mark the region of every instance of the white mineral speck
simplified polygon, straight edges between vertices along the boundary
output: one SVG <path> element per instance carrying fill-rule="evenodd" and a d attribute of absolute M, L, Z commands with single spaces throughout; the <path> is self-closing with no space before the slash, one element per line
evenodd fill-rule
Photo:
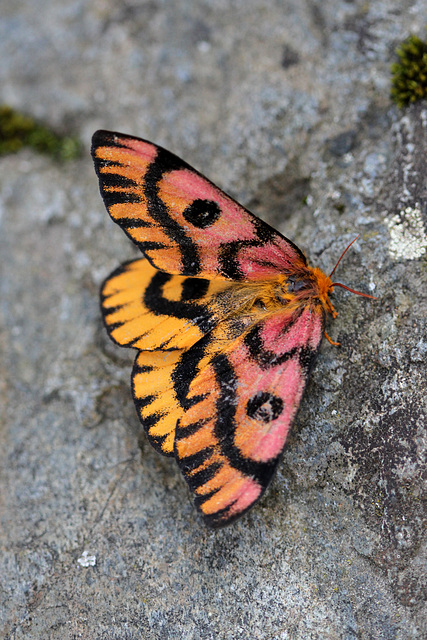
<path fill-rule="evenodd" d="M 83 567 L 95 566 L 96 564 L 96 556 L 94 555 L 90 555 L 88 551 L 86 550 L 85 550 L 80 558 L 78 558 L 77 562 Z"/>
<path fill-rule="evenodd" d="M 427 247 L 427 237 L 422 220 L 420 207 L 418 203 L 413 207 L 407 207 L 399 213 L 390 218 L 385 219 L 387 225 L 389 229 L 391 239 L 389 246 L 389 252 L 391 256 L 396 259 L 402 258 L 407 259 L 417 259 L 426 253 Z"/>

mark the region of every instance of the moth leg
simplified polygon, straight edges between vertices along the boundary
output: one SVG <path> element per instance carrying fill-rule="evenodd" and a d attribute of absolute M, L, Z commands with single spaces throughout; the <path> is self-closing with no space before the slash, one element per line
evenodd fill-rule
<path fill-rule="evenodd" d="M 324 331 L 324 335 L 325 337 L 331 345 L 336 346 L 341 346 L 341 344 L 342 343 L 333 341 L 327 333 L 328 332 Z"/>

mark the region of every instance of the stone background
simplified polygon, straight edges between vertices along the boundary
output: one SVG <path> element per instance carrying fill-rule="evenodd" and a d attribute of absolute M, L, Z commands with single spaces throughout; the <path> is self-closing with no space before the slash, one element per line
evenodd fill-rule
<path fill-rule="evenodd" d="M 340 349 L 324 344 L 273 487 L 258 506 L 238 523 L 217 533 L 206 530 L 192 507 L 185 485 L 173 461 L 160 457 L 142 438 L 142 455 L 138 445 L 138 424 L 128 386 L 133 353 L 112 346 L 101 325 L 97 294 L 101 280 L 122 261 L 137 255 L 121 230 L 111 222 L 102 204 L 90 157 L 62 164 L 28 150 L 0 159 L 0 453 L 1 459 L 0 524 L 0 637 L 8 639 L 290 639 L 414 639 L 426 633 L 425 564 L 421 478 L 426 412 L 426 209 L 427 105 L 399 110 L 389 102 L 390 67 L 397 44 L 411 32 L 425 38 L 426 0 L 201 0 L 2 0 L 0 19 L 0 101 L 41 119 L 58 130 L 79 135 L 88 150 L 93 130 L 107 128 L 146 137 L 177 153 L 295 241 L 318 267 L 329 271 L 345 246 L 358 233 L 362 234 L 339 268 L 339 281 L 379 296 L 375 302 L 338 290 L 334 300 L 341 313 L 327 331 L 343 343 Z"/>

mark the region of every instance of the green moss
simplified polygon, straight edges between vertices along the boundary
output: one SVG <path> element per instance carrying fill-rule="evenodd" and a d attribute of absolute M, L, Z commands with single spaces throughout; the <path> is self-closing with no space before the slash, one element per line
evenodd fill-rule
<path fill-rule="evenodd" d="M 77 158 L 81 155 L 82 148 L 78 139 L 71 136 L 60 136 L 44 125 L 37 122 L 32 118 L 17 111 L 6 105 L 0 105 L 0 155 L 4 155 L 17 152 L 25 147 L 30 147 L 38 152 L 47 154 L 57 159 L 64 160 L 69 160 Z"/>
<path fill-rule="evenodd" d="M 427 98 L 427 42 L 423 41 L 415 35 L 411 35 L 396 51 L 399 61 L 391 65 L 392 79 L 391 97 L 400 108 L 418 100 Z"/>

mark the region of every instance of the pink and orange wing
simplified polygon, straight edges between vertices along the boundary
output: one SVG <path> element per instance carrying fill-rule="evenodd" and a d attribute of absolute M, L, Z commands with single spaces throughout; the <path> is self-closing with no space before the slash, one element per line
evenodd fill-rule
<path fill-rule="evenodd" d="M 176 428 L 174 450 L 178 464 L 194 496 L 195 504 L 209 527 L 220 527 L 228 524 L 248 510 L 263 494 L 270 482 L 282 453 L 322 339 L 325 318 L 321 306 L 308 306 L 291 316 L 285 312 L 273 315 L 253 325 L 234 339 L 235 328 L 223 323 L 183 355 L 175 373 L 175 392 L 184 411 Z"/>
<path fill-rule="evenodd" d="M 280 273 L 293 273 L 304 269 L 306 265 L 305 257 L 293 243 L 248 211 L 182 160 L 170 152 L 147 141 L 118 133 L 99 131 L 93 135 L 92 153 L 103 199 L 112 218 L 138 246 L 154 267 L 167 273 L 208 278 L 214 277 L 232 280 L 249 280 L 267 278 Z"/>

